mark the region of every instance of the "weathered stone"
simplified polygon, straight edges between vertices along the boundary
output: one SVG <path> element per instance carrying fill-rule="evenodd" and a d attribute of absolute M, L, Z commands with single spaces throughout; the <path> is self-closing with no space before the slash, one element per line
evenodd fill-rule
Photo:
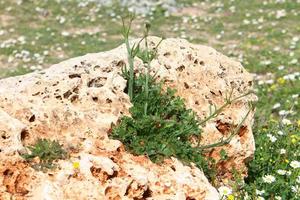
<path fill-rule="evenodd" d="M 91 54 L 71 59 L 52 66 L 44 71 L 0 80 L 0 131 L 5 132 L 4 137 L 0 138 L 0 199 L 39 199 L 43 198 L 60 199 L 202 199 L 218 199 L 218 192 L 209 182 L 203 173 L 195 166 L 185 166 L 175 158 L 170 159 L 160 165 L 153 163 L 145 156 L 135 156 L 127 152 L 119 141 L 109 139 L 108 135 L 111 130 L 111 124 L 116 123 L 121 116 L 128 115 L 131 104 L 127 94 L 123 92 L 126 86 L 126 81 L 121 75 L 121 69 L 127 62 L 127 56 L 125 46 L 123 45 L 110 51 Z M 152 73 L 157 72 L 159 79 L 163 80 L 167 86 L 177 89 L 177 94 L 185 99 L 187 107 L 193 109 L 201 120 L 209 114 L 209 105 L 215 105 L 219 108 L 224 102 L 224 97 L 233 89 L 233 96 L 236 97 L 250 90 L 252 86 L 252 77 L 240 64 L 224 56 L 213 49 L 205 46 L 191 44 L 184 40 L 174 39 L 165 39 L 158 48 L 157 58 L 151 62 Z M 253 155 L 254 149 L 254 142 L 251 128 L 253 117 L 253 110 L 243 125 L 242 131 L 232 139 L 230 143 L 224 147 L 211 149 L 208 155 L 218 160 L 218 176 L 222 182 L 231 177 L 230 169 L 237 167 L 246 175 L 245 161 Z M 70 154 L 70 159 L 58 161 L 58 169 L 46 173 L 34 171 L 19 154 L 26 145 L 33 144 L 37 138 L 45 138 L 58 140 Z M 218 117 L 209 121 L 203 128 L 201 144 L 206 145 L 217 141 L 228 134 L 229 128 L 238 125 L 248 111 L 247 101 L 256 99 L 255 95 L 249 95 L 228 106 Z M 222 148 L 228 153 L 228 161 L 220 161 L 219 153 Z M 149 37 L 149 45 L 154 48 L 160 39 L 155 37 Z M 141 60 L 137 58 L 134 64 L 142 70 Z"/>

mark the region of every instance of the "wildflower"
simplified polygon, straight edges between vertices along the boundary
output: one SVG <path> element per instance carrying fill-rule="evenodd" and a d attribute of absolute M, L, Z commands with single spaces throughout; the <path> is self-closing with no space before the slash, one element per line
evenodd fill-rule
<path fill-rule="evenodd" d="M 231 194 L 232 193 L 232 189 L 228 187 L 224 186 L 222 186 L 218 188 L 218 190 L 221 196 L 227 196 Z"/>
<path fill-rule="evenodd" d="M 230 194 L 232 195 L 228 195 L 227 200 L 234 200 L 235 199 L 234 195 Z"/>
<path fill-rule="evenodd" d="M 62 34 L 60 35 L 65 36 L 70 36 L 70 33 L 66 31 L 64 31 L 60 33 Z"/>
<path fill-rule="evenodd" d="M 281 169 L 277 170 L 277 173 L 281 175 L 285 175 L 286 174 L 286 170 L 282 170 Z"/>
<path fill-rule="evenodd" d="M 283 78 L 281 77 L 277 79 L 277 82 L 282 85 L 284 84 L 286 80 Z"/>
<path fill-rule="evenodd" d="M 276 13 L 276 19 L 279 19 L 286 16 L 286 12 L 283 8 L 282 10 L 277 10 Z"/>
<path fill-rule="evenodd" d="M 295 169 L 296 168 L 300 168 L 300 162 L 298 161 L 292 161 L 290 164 L 291 167 Z"/>
<path fill-rule="evenodd" d="M 261 190 L 261 191 L 256 189 L 256 194 L 259 195 L 263 195 L 265 192 L 265 190 Z"/>
<path fill-rule="evenodd" d="M 276 103 L 272 108 L 272 109 L 276 109 L 280 107 L 282 105 L 280 103 Z"/>
<path fill-rule="evenodd" d="M 246 192 L 244 196 L 244 200 L 250 200 L 250 198 L 247 192 Z"/>
<path fill-rule="evenodd" d="M 270 65 L 272 62 L 269 60 L 263 60 L 265 61 L 261 61 L 260 64 L 265 65 Z"/>
<path fill-rule="evenodd" d="M 284 149 L 280 149 L 280 154 L 285 154 L 286 152 L 286 150 Z"/>
<path fill-rule="evenodd" d="M 278 87 L 277 86 L 276 84 L 272 84 L 270 88 L 270 90 L 274 90 Z"/>
<path fill-rule="evenodd" d="M 288 125 L 292 124 L 290 120 L 284 118 L 283 120 L 282 118 L 282 122 L 284 125 Z"/>
<path fill-rule="evenodd" d="M 280 110 L 278 114 L 281 116 L 288 114 L 288 111 L 284 110 Z"/>
<path fill-rule="evenodd" d="M 76 169 L 78 169 L 80 166 L 79 162 L 74 162 L 73 164 L 73 168 Z"/>
<path fill-rule="evenodd" d="M 299 193 L 300 191 L 300 189 L 298 185 L 294 186 L 291 187 L 292 192 L 297 193 Z"/>
<path fill-rule="evenodd" d="M 282 70 L 286 67 L 282 65 L 278 67 L 278 70 Z"/>
<path fill-rule="evenodd" d="M 294 94 L 293 96 L 292 94 L 292 98 L 298 98 L 300 96 L 298 94 Z"/>
<path fill-rule="evenodd" d="M 286 134 L 282 131 L 278 131 L 278 133 L 277 131 L 278 135 L 284 135 Z"/>
<path fill-rule="evenodd" d="M 300 38 L 296 36 L 292 38 L 293 42 L 298 42 L 300 39 Z"/>
<path fill-rule="evenodd" d="M 270 134 L 267 134 L 268 138 L 269 136 L 270 141 L 274 143 L 277 139 L 276 137 Z"/>
<path fill-rule="evenodd" d="M 297 59 L 293 59 L 288 63 L 291 64 L 297 64 L 298 60 Z"/>
<path fill-rule="evenodd" d="M 274 176 L 270 175 L 265 175 L 263 178 L 263 182 L 267 183 L 271 183 L 275 182 L 276 178 Z"/>

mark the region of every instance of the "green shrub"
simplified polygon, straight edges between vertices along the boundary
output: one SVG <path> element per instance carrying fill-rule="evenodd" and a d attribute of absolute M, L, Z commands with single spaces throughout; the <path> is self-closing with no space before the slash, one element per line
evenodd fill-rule
<path fill-rule="evenodd" d="M 142 74 L 135 78 L 133 97 L 132 101 L 133 105 L 130 109 L 131 117 L 125 116 L 121 118 L 120 124 L 114 127 L 111 136 L 113 139 L 117 139 L 123 142 L 123 143 L 129 151 L 137 155 L 147 155 L 153 162 L 161 162 L 166 158 L 175 157 L 187 163 L 194 162 L 198 167 L 203 168 L 208 172 L 208 164 L 206 160 L 202 155 L 198 148 L 192 147 L 190 141 L 193 136 L 199 138 L 201 131 L 199 127 L 199 123 L 194 112 L 190 109 L 186 109 L 182 98 L 174 95 L 176 91 L 168 88 L 164 92 L 161 82 L 156 83 L 154 78 L 151 75 L 149 82 L 149 92 L 147 96 L 144 84 L 147 76 Z M 144 109 L 145 102 L 148 105 L 147 114 L 145 114 Z"/>
<path fill-rule="evenodd" d="M 34 146 L 30 146 L 26 147 L 32 152 L 30 154 L 26 153 L 21 156 L 28 162 L 33 162 L 34 159 L 37 158 L 39 159 L 39 162 L 32 165 L 32 167 L 38 170 L 42 170 L 54 168 L 56 166 L 52 163 L 58 159 L 62 159 L 66 158 L 67 153 L 57 141 L 52 141 L 45 139 L 38 139 Z"/>

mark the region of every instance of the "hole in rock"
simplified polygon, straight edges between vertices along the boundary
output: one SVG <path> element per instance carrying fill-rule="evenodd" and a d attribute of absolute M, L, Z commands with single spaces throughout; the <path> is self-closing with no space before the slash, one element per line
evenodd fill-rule
<path fill-rule="evenodd" d="M 67 98 L 73 93 L 69 90 L 63 94 L 64 99 L 65 98 Z"/>
<path fill-rule="evenodd" d="M 176 168 L 173 166 L 171 166 L 171 169 L 174 171 L 176 171 Z"/>
<path fill-rule="evenodd" d="M 143 194 L 143 199 L 149 198 L 152 197 L 152 192 L 148 187 L 147 189 Z"/>
<path fill-rule="evenodd" d="M 167 57 L 171 55 L 171 53 L 169 52 L 167 52 L 162 55 L 166 57 Z"/>
<path fill-rule="evenodd" d="M 29 118 L 29 122 L 34 122 L 35 120 L 35 115 L 33 115 Z"/>
<path fill-rule="evenodd" d="M 232 126 L 231 124 L 222 122 L 219 120 L 218 119 L 216 127 L 220 133 L 221 132 L 223 135 L 226 134 L 231 130 Z"/>
<path fill-rule="evenodd" d="M 118 176 L 118 171 L 114 171 L 112 175 L 108 175 L 108 179 L 113 179 L 113 178 Z"/>
<path fill-rule="evenodd" d="M 105 83 L 107 79 L 106 77 L 96 77 L 98 78 L 91 79 L 87 84 L 88 87 L 100 87 L 104 86 Z"/>
<path fill-rule="evenodd" d="M 106 99 L 106 103 L 112 103 L 112 100 L 108 98 Z"/>
<path fill-rule="evenodd" d="M 5 140 L 5 139 L 9 139 L 10 137 L 5 135 L 4 133 L 2 136 L 1 134 L 1 138 Z"/>
<path fill-rule="evenodd" d="M 189 86 L 185 81 L 184 84 L 185 89 L 189 89 Z"/>
<path fill-rule="evenodd" d="M 70 79 L 77 78 L 81 78 L 81 75 L 79 74 L 70 74 L 69 77 Z"/>
<path fill-rule="evenodd" d="M 70 100 L 72 103 L 79 99 L 79 96 L 78 95 L 74 95 L 72 96 L 71 96 Z"/>
<path fill-rule="evenodd" d="M 122 60 L 121 60 L 117 62 L 116 66 L 121 67 L 125 67 L 126 65 L 126 63 Z"/>
<path fill-rule="evenodd" d="M 182 65 L 175 70 L 182 72 L 185 68 L 185 67 L 186 66 Z"/>
<path fill-rule="evenodd" d="M 241 126 L 241 129 L 240 127 L 238 135 L 241 137 L 247 132 L 247 127 L 245 126 Z"/>
<path fill-rule="evenodd" d="M 24 140 L 29 138 L 29 132 L 25 129 L 21 131 L 21 141 L 25 141 Z"/>
<path fill-rule="evenodd" d="M 92 99 L 95 103 L 96 102 L 98 101 L 98 97 L 92 97 Z"/>
<path fill-rule="evenodd" d="M 6 169 L 3 173 L 4 176 L 12 176 L 13 175 L 13 171 L 9 170 L 11 169 Z"/>
<path fill-rule="evenodd" d="M 197 200 L 193 197 L 186 197 L 186 200 Z"/>

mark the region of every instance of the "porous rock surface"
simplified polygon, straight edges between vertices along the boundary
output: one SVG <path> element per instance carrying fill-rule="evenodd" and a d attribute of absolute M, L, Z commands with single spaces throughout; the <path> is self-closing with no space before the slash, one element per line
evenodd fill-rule
<path fill-rule="evenodd" d="M 123 92 L 126 86 L 126 81 L 121 75 L 121 69 L 127 62 L 127 56 L 125 46 L 123 45 L 110 51 L 90 54 L 64 61 L 40 72 L 0 80 L 0 199 L 108 199 L 209 199 L 214 200 L 219 198 L 218 192 L 209 182 L 201 170 L 193 165 L 185 166 L 175 158 L 170 159 L 160 165 L 153 163 L 145 156 L 136 156 L 128 153 L 119 141 L 110 139 L 111 124 L 116 122 L 123 115 L 129 115 L 130 102 L 127 94 Z M 183 97 L 186 101 L 186 106 L 194 110 L 201 120 L 209 114 L 209 105 L 215 105 L 219 108 L 224 102 L 224 97 L 233 89 L 233 96 L 238 96 L 252 89 L 252 77 L 240 64 L 219 53 L 213 49 L 205 46 L 191 44 L 185 40 L 175 39 L 165 39 L 158 48 L 157 58 L 152 61 L 151 65 L 153 72 L 157 72 L 158 78 L 165 81 L 165 85 L 177 89 L 177 94 Z M 230 143 L 225 146 L 211 149 L 207 155 L 217 159 L 218 175 L 221 181 L 225 181 L 231 177 L 231 169 L 236 168 L 246 175 L 245 162 L 254 154 L 254 141 L 251 128 L 253 121 L 253 112 L 251 112 L 239 134 L 232 139 Z M 70 154 L 68 159 L 58 161 L 59 168 L 45 172 L 36 171 L 19 155 L 26 151 L 26 146 L 33 144 L 39 138 L 46 138 L 59 141 Z M 249 95 L 230 105 L 216 118 L 209 121 L 203 128 L 202 145 L 210 144 L 229 134 L 229 127 L 238 124 L 248 111 L 247 101 L 256 99 L 255 95 Z M 219 153 L 221 149 L 225 149 L 228 155 L 228 160 L 221 162 Z M 161 39 L 154 37 L 149 38 L 151 48 L 155 46 Z M 137 58 L 135 62 L 136 68 L 142 69 L 142 61 Z"/>

